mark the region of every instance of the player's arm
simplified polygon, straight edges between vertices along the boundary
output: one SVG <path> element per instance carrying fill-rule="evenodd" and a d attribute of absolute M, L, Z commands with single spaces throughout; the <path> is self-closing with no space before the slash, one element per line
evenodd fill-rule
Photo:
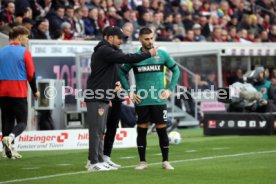
<path fill-rule="evenodd" d="M 115 64 L 116 63 L 120 64 L 123 63 L 136 63 L 144 60 L 156 55 L 158 47 L 150 49 L 149 52 L 145 52 L 130 54 L 132 53 L 126 54 L 121 51 L 115 50 L 109 47 L 103 47 L 102 49 L 102 53 L 104 57 L 104 61 Z"/>
<path fill-rule="evenodd" d="M 31 89 L 33 93 L 36 98 L 39 97 L 39 93 L 37 89 L 36 83 L 35 70 L 33 60 L 31 54 L 27 49 L 24 54 L 24 60 L 26 68 L 27 78 L 28 81 L 30 85 Z"/>
<path fill-rule="evenodd" d="M 173 74 L 172 73 L 172 78 L 170 83 L 167 89 L 170 89 L 168 90 L 173 91 L 178 81 L 180 74 L 179 68 L 176 63 L 171 56 L 170 57 L 168 53 L 165 53 L 166 61 L 165 66 L 166 64 L 167 68 L 171 70 Z"/>
<path fill-rule="evenodd" d="M 130 90 L 130 88 L 128 80 L 128 74 L 132 67 L 132 65 L 130 64 L 124 64 L 120 67 L 119 72 L 119 78 L 121 82 L 123 88 L 129 92 Z"/>
<path fill-rule="evenodd" d="M 133 102 L 137 104 L 141 102 L 140 97 L 135 94 L 134 91 L 131 91 L 128 80 L 128 74 L 132 67 L 132 65 L 130 64 L 123 64 L 120 69 L 119 72 L 119 76 L 122 86 L 125 90 L 127 90 L 128 93 L 130 98 Z"/>

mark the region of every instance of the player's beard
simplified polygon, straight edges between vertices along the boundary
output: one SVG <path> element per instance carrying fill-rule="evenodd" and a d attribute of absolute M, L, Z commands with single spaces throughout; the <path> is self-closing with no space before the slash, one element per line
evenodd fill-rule
<path fill-rule="evenodd" d="M 144 45 L 146 44 L 142 45 L 145 51 L 146 50 L 151 50 L 149 49 L 153 48 L 153 44 Z"/>

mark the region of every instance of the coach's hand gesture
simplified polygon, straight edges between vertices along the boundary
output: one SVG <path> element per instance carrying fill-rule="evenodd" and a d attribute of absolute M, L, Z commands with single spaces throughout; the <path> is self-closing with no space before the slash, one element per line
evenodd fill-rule
<path fill-rule="evenodd" d="M 120 92 L 122 90 L 122 86 L 120 82 L 121 81 L 117 81 L 115 84 L 115 92 Z"/>
<path fill-rule="evenodd" d="M 158 45 L 158 47 L 154 47 L 149 50 L 149 52 L 151 55 L 152 56 L 156 56 L 157 55 L 157 51 L 159 47 Z"/>
<path fill-rule="evenodd" d="M 139 104 L 141 102 L 141 98 L 136 94 L 134 92 L 130 92 L 129 95 L 130 100 L 134 103 Z"/>

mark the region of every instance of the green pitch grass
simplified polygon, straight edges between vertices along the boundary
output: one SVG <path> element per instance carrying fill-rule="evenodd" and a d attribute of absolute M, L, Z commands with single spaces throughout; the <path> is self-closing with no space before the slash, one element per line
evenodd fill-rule
<path fill-rule="evenodd" d="M 170 160 L 175 169 L 174 171 L 161 170 L 161 157 L 156 134 L 149 134 L 148 139 L 147 161 L 150 164 L 148 169 L 140 171 L 134 170 L 134 166 L 138 163 L 138 155 L 135 148 L 129 149 L 114 149 L 112 157 L 113 161 L 125 167 L 117 171 L 97 172 L 89 173 L 83 168 L 86 163 L 87 154 L 87 150 L 59 151 L 21 152 L 24 158 L 18 160 L 11 160 L 0 158 L 0 183 L 4 183 L 8 182 L 13 183 L 40 184 L 60 183 L 69 184 L 73 183 L 112 184 L 146 184 L 150 183 L 155 184 L 221 184 L 276 184 L 276 136 L 228 136 L 206 137 L 202 136 L 202 128 L 190 129 L 180 130 L 182 137 L 182 143 L 178 145 L 170 145 Z"/>

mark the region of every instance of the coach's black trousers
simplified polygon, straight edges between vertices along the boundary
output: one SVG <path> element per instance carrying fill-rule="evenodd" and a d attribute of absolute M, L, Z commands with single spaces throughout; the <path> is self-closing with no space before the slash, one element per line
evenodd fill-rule
<path fill-rule="evenodd" d="M 0 97 L 1 118 L 2 124 L 2 131 L 3 137 L 7 136 L 11 133 L 13 133 L 16 137 L 22 133 L 25 129 L 27 125 L 27 119 L 28 111 L 27 98 L 22 98 L 4 97 Z M 16 127 L 15 125 L 15 119 L 17 123 Z"/>
<path fill-rule="evenodd" d="M 112 101 L 112 107 L 109 108 L 109 111 L 107 119 L 106 130 L 104 140 L 104 155 L 109 156 L 110 158 L 112 150 L 114 141 L 115 140 L 116 130 L 117 129 L 120 118 L 121 108 L 122 102 L 120 101 Z"/>

